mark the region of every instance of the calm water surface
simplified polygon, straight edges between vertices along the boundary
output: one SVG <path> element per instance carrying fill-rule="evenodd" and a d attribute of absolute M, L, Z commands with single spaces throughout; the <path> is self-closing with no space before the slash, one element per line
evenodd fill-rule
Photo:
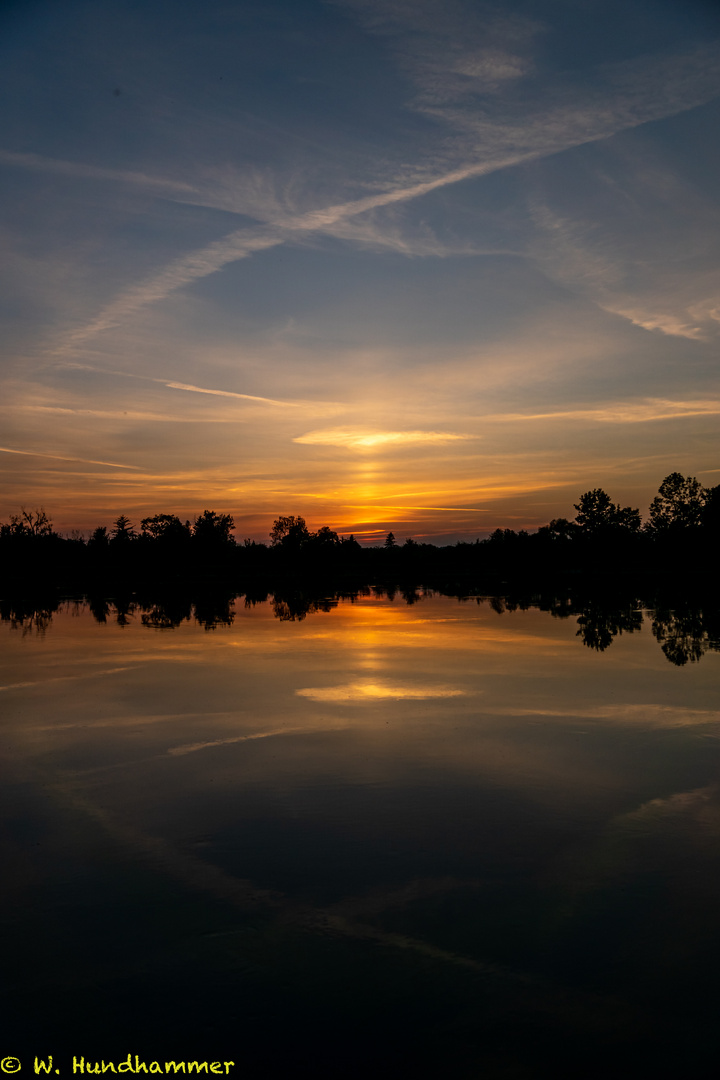
<path fill-rule="evenodd" d="M 44 630 L 2 624 L 3 878 L 3 1047 L 32 1075 L 32 1056 L 54 1054 L 62 1074 L 72 1075 L 72 1059 L 234 1059 L 236 1076 L 358 1076 L 389 1067 L 400 1077 L 660 1076 L 686 1074 L 717 1060 L 720 1026 L 720 654 L 708 651 L 699 663 L 670 664 L 645 622 L 601 652 L 582 647 L 576 618 L 558 619 L 538 610 L 497 613 L 486 603 L 431 596 L 414 605 L 369 594 L 292 622 L 267 603 L 235 607 L 232 621 L 209 630 L 192 618 L 172 627 L 138 609 L 117 622 L 112 605 L 100 624 L 84 604 L 66 604 Z"/>

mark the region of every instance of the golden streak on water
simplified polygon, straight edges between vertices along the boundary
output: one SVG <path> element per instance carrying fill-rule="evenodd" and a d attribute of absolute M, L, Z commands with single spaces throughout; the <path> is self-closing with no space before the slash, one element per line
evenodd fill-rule
<path fill-rule="evenodd" d="M 295 690 L 296 694 L 316 701 L 348 702 L 363 701 L 370 699 L 426 699 L 465 696 L 466 691 L 448 686 L 422 687 L 406 685 L 391 685 L 374 682 L 358 682 L 329 687 L 312 687 Z"/>

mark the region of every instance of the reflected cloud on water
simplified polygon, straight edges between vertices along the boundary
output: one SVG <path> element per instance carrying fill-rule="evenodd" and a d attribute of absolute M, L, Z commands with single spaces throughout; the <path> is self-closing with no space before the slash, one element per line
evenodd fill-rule
<path fill-rule="evenodd" d="M 358 682 L 329 687 L 302 688 L 295 691 L 296 694 L 314 701 L 323 702 L 365 703 L 374 700 L 390 699 L 398 700 L 402 699 L 419 700 L 465 696 L 467 691 L 447 686 L 418 687 L 417 685 L 380 684 L 375 682 Z"/>

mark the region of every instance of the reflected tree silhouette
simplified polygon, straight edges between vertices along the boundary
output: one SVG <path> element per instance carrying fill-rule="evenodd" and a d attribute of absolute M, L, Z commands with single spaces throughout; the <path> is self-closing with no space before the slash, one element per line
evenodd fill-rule
<path fill-rule="evenodd" d="M 189 601 L 179 600 L 174 600 L 155 604 L 141 614 L 141 621 L 143 626 L 151 627 L 157 629 L 175 629 L 185 621 L 189 621 L 191 617 L 191 606 Z"/>
<path fill-rule="evenodd" d="M 23 600 L 10 602 L 6 601 L 0 601 L 0 619 L 4 622 L 9 622 L 12 629 L 21 633 L 23 637 L 34 634 L 43 636 L 51 625 L 54 613 L 58 611 L 59 603 L 39 605 Z"/>
<path fill-rule="evenodd" d="M 104 625 L 107 621 L 111 610 L 109 601 L 105 597 L 88 596 L 87 600 L 88 606 L 96 622 Z"/>
<path fill-rule="evenodd" d="M 709 639 L 704 626 L 703 613 L 700 609 L 690 609 L 683 611 L 656 610 L 652 624 L 652 633 L 660 645 L 664 654 L 671 663 L 677 666 L 698 662 L 708 648 L 718 648 Z"/>
<path fill-rule="evenodd" d="M 566 619 L 576 614 L 576 611 L 570 598 L 566 596 L 560 598 L 552 597 L 549 603 L 542 600 L 539 601 L 539 606 L 542 610 L 546 610 L 553 618 L 562 619 Z"/>
<path fill-rule="evenodd" d="M 196 598 L 194 602 L 194 613 L 195 621 L 207 631 L 213 630 L 220 626 L 230 626 L 234 623 L 235 615 L 234 605 L 235 601 L 235 596 L 207 594 Z"/>
<path fill-rule="evenodd" d="M 59 608 L 78 615 L 86 607 L 98 624 L 107 624 L 112 617 L 120 628 L 129 625 L 139 612 L 142 627 L 158 630 L 172 630 L 193 619 L 206 630 L 232 626 L 235 619 L 235 601 L 243 596 L 245 609 L 269 602 L 273 616 L 282 622 L 301 622 L 310 614 L 331 612 L 341 600 L 353 602 L 361 595 L 386 596 L 391 602 L 397 594 L 395 586 L 385 586 L 335 591 L 321 596 L 295 591 L 269 593 L 263 589 L 237 594 L 206 592 L 192 597 L 188 594 L 139 599 L 134 595 L 119 595 L 112 599 L 92 593 L 80 601 L 61 601 L 56 598 L 0 600 L 0 620 L 23 635 L 45 634 Z M 545 595 L 457 595 L 458 602 L 487 603 L 497 615 L 533 608 L 543 610 L 555 618 L 577 617 L 577 634 L 584 646 L 598 652 L 605 651 L 617 636 L 639 631 L 643 623 L 642 607 L 652 612 L 652 633 L 668 662 L 678 667 L 698 662 L 707 651 L 720 651 L 720 608 L 687 602 L 675 604 L 669 599 L 643 603 L 640 598 L 626 595 L 621 598 L 543 594 Z M 405 604 L 412 605 L 434 594 L 431 589 L 406 588 L 398 590 Z"/>
<path fill-rule="evenodd" d="M 281 621 L 303 621 L 308 614 L 319 612 L 329 612 L 336 606 L 337 602 L 334 598 L 327 598 L 317 599 L 297 593 L 284 595 L 276 594 L 271 599 L 274 616 Z"/>
<path fill-rule="evenodd" d="M 267 590 L 263 589 L 262 590 L 252 591 L 247 591 L 244 598 L 244 608 L 249 609 L 253 608 L 261 604 L 267 602 L 269 594 Z"/>
<path fill-rule="evenodd" d="M 603 651 L 608 648 L 616 636 L 641 630 L 643 620 L 642 611 L 634 607 L 616 608 L 598 604 L 592 604 L 585 607 L 577 619 L 579 628 L 576 634 L 586 647 L 599 651 Z"/>
<path fill-rule="evenodd" d="M 402 588 L 401 593 L 403 599 L 407 605 L 412 605 L 418 602 L 422 598 L 420 592 L 415 588 Z"/>
<path fill-rule="evenodd" d="M 274 617 L 283 622 L 292 621 L 302 621 L 306 616 L 311 608 L 309 602 L 306 607 L 298 603 L 294 603 L 274 597 L 271 601 Z"/>
<path fill-rule="evenodd" d="M 133 618 L 138 605 L 133 600 L 123 597 L 119 597 L 115 599 L 115 620 L 117 624 L 122 627 L 129 625 Z"/>

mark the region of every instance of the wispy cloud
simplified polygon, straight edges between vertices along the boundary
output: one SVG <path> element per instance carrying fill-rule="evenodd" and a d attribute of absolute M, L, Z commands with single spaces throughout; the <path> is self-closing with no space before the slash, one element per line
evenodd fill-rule
<path fill-rule="evenodd" d="M 585 140 L 581 134 L 597 139 L 599 126 L 606 125 L 606 134 L 699 105 L 717 95 L 720 75 L 720 55 L 717 42 L 711 41 L 682 52 L 644 53 L 620 62 L 599 64 L 584 71 L 581 80 L 566 74 L 534 80 L 528 97 L 515 97 L 515 82 L 534 76 L 536 42 L 554 31 L 552 24 L 482 2 L 465 3 L 460 0 L 332 0 L 338 6 L 352 12 L 366 29 L 387 39 L 418 89 L 413 107 L 468 130 L 482 130 L 491 137 L 495 149 L 503 135 L 505 144 L 547 145 L 549 136 Z M 494 118 L 488 116 L 488 94 L 493 103 Z M 512 87 L 512 95 L 501 93 Z"/>
<path fill-rule="evenodd" d="M 241 229 L 229 234 L 221 240 L 173 261 L 161 272 L 139 284 L 126 289 L 94 319 L 83 327 L 71 332 L 54 352 L 58 357 L 67 354 L 93 336 L 117 325 L 124 319 L 146 306 L 164 299 L 177 289 L 210 275 L 228 264 L 282 243 L 284 238 L 277 232 L 264 229 Z"/>
<path fill-rule="evenodd" d="M 299 409 L 322 415 L 333 415 L 345 410 L 346 406 L 340 402 L 307 399 L 287 400 L 199 386 L 172 381 L 167 381 L 160 379 L 147 379 L 170 389 L 252 403 L 264 406 L 266 405 L 283 409 Z M 140 378 L 148 378 L 125 373 L 114 373 Z"/>
<path fill-rule="evenodd" d="M 70 333 L 55 353 L 62 355 L 72 350 L 94 335 L 111 328 L 143 307 L 166 298 L 175 290 L 216 272 L 231 263 L 310 233 L 326 231 L 341 221 L 375 209 L 418 198 L 445 186 L 519 162 L 522 155 L 508 154 L 495 161 L 467 165 L 434 178 L 353 200 L 298 214 L 282 214 L 263 226 L 239 229 L 203 248 L 173 261 L 166 269 L 138 285 L 126 290 L 87 325 Z"/>
<path fill-rule="evenodd" d="M 707 334 L 702 327 L 687 321 L 680 316 L 667 312 L 652 312 L 647 310 L 629 309 L 606 302 L 600 306 L 612 313 L 628 319 L 634 325 L 650 331 L 658 331 L 667 336 L 678 337 L 699 341 L 706 340 Z"/>
<path fill-rule="evenodd" d="M 395 513 L 417 510 L 468 513 L 489 513 L 488 508 L 448 506 L 410 505 L 405 504 L 401 506 L 394 505 L 392 506 L 372 506 L 373 511 L 385 511 Z M 346 508 L 368 509 L 366 505 L 350 504 L 342 504 Z M 373 531 L 383 531 L 381 530 L 370 530 Z"/>
<path fill-rule="evenodd" d="M 389 252 L 416 258 L 474 257 L 486 255 L 523 255 L 516 244 L 508 243 L 503 245 L 483 243 L 464 235 L 441 235 L 425 221 L 417 222 L 408 220 L 408 215 L 403 213 L 404 207 L 396 206 L 391 208 L 381 207 L 358 215 L 352 218 L 343 218 L 323 229 L 320 235 L 333 237 L 357 248 L 378 252 Z"/>
<path fill-rule="evenodd" d="M 133 423 L 137 421 L 152 423 L 201 423 L 208 422 L 208 416 L 189 416 L 167 413 L 133 410 L 106 410 L 79 407 L 75 408 L 55 406 L 29 405 L 21 405 L 14 406 L 0 406 L 0 410 L 9 413 L 37 413 L 52 416 L 73 417 L 79 420 L 88 419 L 113 420 Z M 214 423 L 239 423 L 238 415 L 228 416 L 218 416 L 215 412 L 210 420 Z"/>
<path fill-rule="evenodd" d="M 298 403 L 269 398 L 265 397 L 209 388 L 200 387 L 193 385 L 176 382 L 165 382 L 163 385 L 170 389 L 174 389 L 210 395 L 256 402 L 282 407 L 294 408 L 298 407 Z M 159 382 L 162 380 L 153 380 Z"/>
<path fill-rule="evenodd" d="M 294 442 L 303 444 L 337 446 L 353 449 L 370 449 L 383 446 L 429 443 L 445 443 L 477 438 L 471 435 L 432 431 L 381 431 L 358 428 L 335 428 L 323 430 L 313 431 L 294 438 Z"/>
<path fill-rule="evenodd" d="M 565 84 L 545 90 L 537 102 L 521 104 L 514 112 L 489 119 L 485 109 L 454 110 L 454 106 L 436 107 L 445 122 L 464 131 L 461 144 L 446 147 L 442 157 L 445 163 L 454 156 L 459 163 L 449 168 L 436 155 L 414 169 L 416 179 L 391 180 L 383 191 L 299 213 L 276 211 L 261 225 L 235 230 L 219 240 L 171 262 L 164 270 L 125 290 L 94 319 L 69 334 L 57 351 L 67 354 L 93 336 L 111 328 L 146 305 L 160 301 L 178 289 L 218 271 L 230 263 L 313 233 L 333 232 L 338 226 L 368 212 L 418 199 L 443 188 L 574 147 L 701 104 L 720 92 L 720 51 L 713 43 L 680 56 L 651 58 L 603 68 L 599 84 L 589 91 Z"/>
<path fill-rule="evenodd" d="M 143 471 L 141 467 L 100 460 L 82 458 L 80 457 L 60 455 L 43 452 L 28 450 L 23 450 L 5 447 L 0 447 L 0 452 L 35 457 L 48 458 L 54 460 L 76 462 L 113 467 L 126 470 Z"/>
<path fill-rule="evenodd" d="M 649 332 L 701 342 L 715 338 L 717 301 L 713 295 L 720 283 L 715 270 L 707 268 L 707 262 L 717 250 L 718 209 L 691 189 L 681 190 L 668 179 L 669 194 L 662 191 L 660 166 L 650 176 L 632 161 L 625 163 L 625 190 L 614 191 L 608 206 L 608 192 L 595 176 L 587 179 L 594 189 L 599 215 L 582 217 L 552 210 L 548 205 L 530 201 L 530 211 L 539 234 L 529 242 L 528 252 L 548 276 L 572 292 L 585 297 L 603 310 Z M 689 202 L 695 208 L 681 230 L 665 228 L 665 222 Z M 585 201 L 592 207 L 593 197 L 587 192 Z M 687 250 L 693 251 L 693 259 L 688 259 Z M 606 188 L 612 182 L 603 177 Z"/>
<path fill-rule="evenodd" d="M 89 371 L 101 375 L 152 383 L 165 388 L 261 405 L 267 405 L 284 409 L 302 409 L 325 414 L 333 414 L 343 410 L 345 406 L 338 402 L 303 399 L 293 400 L 279 399 L 216 388 L 199 386 L 131 372 L 112 369 L 104 369 L 95 365 L 75 362 L 65 362 L 60 365 L 65 370 Z M 97 412 L 94 410 L 69 410 L 46 406 L 33 405 L 24 407 L 48 411 Z M 158 415 L 157 419 L 173 420 L 184 418 L 171 415 Z M 127 412 L 118 413 L 118 417 L 127 417 Z"/>
<path fill-rule="evenodd" d="M 457 0 L 415 0 L 409 3 L 404 0 L 335 0 L 336 5 L 352 12 L 366 29 L 389 40 L 403 69 L 415 82 L 418 90 L 417 107 L 443 105 L 465 101 L 477 94 L 493 94 L 531 72 L 534 66 L 531 51 L 533 40 L 543 30 L 541 23 L 514 12 L 499 12 L 482 3 L 467 4 Z"/>
<path fill-rule="evenodd" d="M 35 171 L 78 178 L 83 178 L 117 182 L 139 186 L 159 194 L 166 194 L 172 196 L 198 194 L 197 188 L 188 183 L 168 178 L 152 176 L 141 172 L 108 168 L 86 163 L 63 160 L 32 153 L 18 153 L 0 149 L 0 164 L 8 165 Z"/>
<path fill-rule="evenodd" d="M 683 419 L 692 417 L 720 415 L 720 400 L 677 401 L 662 399 L 646 399 L 636 402 L 622 402 L 582 409 L 555 410 L 546 412 L 510 413 L 496 413 L 478 417 L 480 421 L 493 423 L 539 421 L 595 421 L 600 423 L 623 424 L 631 424 L 665 420 Z"/>

